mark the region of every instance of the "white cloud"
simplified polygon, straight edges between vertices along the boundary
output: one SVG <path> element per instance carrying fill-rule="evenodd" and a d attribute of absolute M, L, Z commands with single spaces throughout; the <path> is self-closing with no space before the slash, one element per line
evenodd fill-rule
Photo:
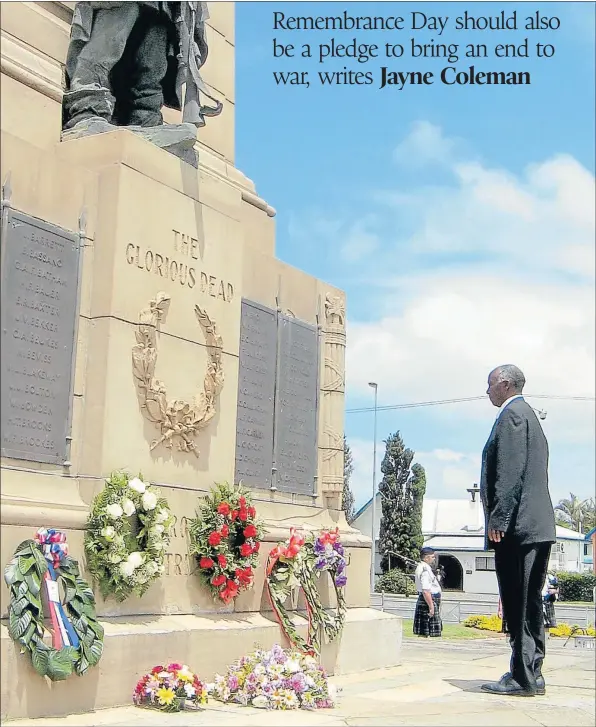
<path fill-rule="evenodd" d="M 414 459 L 425 468 L 427 481 L 427 497 L 445 499 L 464 499 L 468 497 L 466 490 L 479 482 L 481 459 L 479 453 L 463 453 L 450 450 L 437 449 L 430 452 L 417 452 Z"/>
<path fill-rule="evenodd" d="M 377 380 L 382 404 L 473 396 L 485 393 L 487 374 L 498 363 L 516 363 L 527 375 L 526 393 L 594 396 L 595 371 L 594 224 L 594 176 L 572 157 L 559 155 L 528 167 L 520 174 L 454 158 L 455 147 L 432 125 L 419 125 L 413 140 L 430 139 L 428 159 L 451 164 L 453 182 L 440 186 L 376 191 L 375 198 L 385 210 L 385 228 L 402 223 L 398 241 L 389 240 L 372 260 L 366 276 L 377 275 L 377 290 L 368 289 L 368 300 L 375 296 L 378 314 L 365 322 L 349 320 L 347 356 L 347 385 L 350 396 L 368 391 L 368 380 Z M 530 403 L 549 412 L 544 425 L 555 461 L 563 461 L 567 444 L 584 445 L 593 463 L 594 431 L 594 402 L 534 400 Z M 476 480 L 471 460 L 435 449 L 427 462 L 434 479 L 447 492 Z M 493 409 L 486 401 L 425 410 L 433 420 L 449 418 L 449 426 L 458 427 L 479 419 L 489 420 Z M 589 483 L 572 483 L 571 487 L 591 487 Z M 411 135 L 404 144 L 415 148 Z"/>
<path fill-rule="evenodd" d="M 382 190 L 375 193 L 375 201 L 385 205 L 385 214 L 397 225 L 406 223 L 412 230 L 406 235 L 402 235 L 394 249 L 394 254 L 402 257 L 407 254 L 432 262 L 432 256 L 475 254 L 494 265 L 505 265 L 509 271 L 522 269 L 527 278 L 550 273 L 568 273 L 594 281 L 594 249 L 595 185 L 593 175 L 570 156 L 559 155 L 542 163 L 529 165 L 519 177 L 505 170 L 488 168 L 478 162 L 458 161 L 451 165 L 455 181 L 451 184 L 402 190 Z"/>
<path fill-rule="evenodd" d="M 413 124 L 409 133 L 403 141 L 395 148 L 393 156 L 395 161 L 401 165 L 413 167 L 420 167 L 430 163 L 439 164 L 447 164 L 452 160 L 452 156 L 461 144 L 460 140 L 445 137 L 441 128 L 427 121 L 418 121 Z"/>
<path fill-rule="evenodd" d="M 366 440 L 355 438 L 349 438 L 348 443 L 352 453 L 354 469 L 351 479 L 350 484 L 355 500 L 356 509 L 360 508 L 371 498 L 372 494 L 373 452 L 373 444 L 372 440 Z M 380 474 L 380 464 L 384 451 L 384 445 L 382 441 L 377 442 L 377 487 Z"/>
<path fill-rule="evenodd" d="M 544 393 L 588 395 L 594 392 L 594 319 L 593 294 L 589 289 L 570 285 L 546 285 L 527 283 L 521 276 L 501 277 L 462 271 L 428 274 L 420 273 L 409 280 L 396 282 L 395 289 L 385 302 L 386 308 L 397 311 L 371 323 L 350 323 L 347 370 L 349 387 L 364 390 L 371 378 L 378 381 L 386 399 L 391 395 L 405 401 L 446 398 L 484 393 L 486 378 L 491 367 L 508 362 L 515 362 L 525 371 L 529 389 L 534 393 Z"/>
<path fill-rule="evenodd" d="M 480 467 L 480 453 L 466 453 L 443 449 L 438 449 L 428 452 L 416 452 L 413 461 L 422 465 L 425 469 L 427 481 L 426 497 L 442 499 L 464 499 L 468 497 L 466 490 L 479 481 Z M 373 445 L 371 440 L 355 439 L 349 438 L 349 444 L 353 455 L 354 470 L 351 480 L 351 488 L 354 495 L 357 509 L 361 507 L 372 497 L 372 473 Z M 385 450 L 385 444 L 380 440 L 377 445 L 377 488 L 382 477 L 380 466 Z"/>
<path fill-rule="evenodd" d="M 457 183 L 432 189 L 409 190 L 407 206 L 418 217 L 412 235 L 380 260 L 378 273 L 385 278 L 377 320 L 368 323 L 350 322 L 347 371 L 350 392 L 364 391 L 371 377 L 378 381 L 385 400 L 409 401 L 438 399 L 483 394 L 488 370 L 501 363 L 514 362 L 526 372 L 528 393 L 593 395 L 594 391 L 594 233 L 594 177 L 571 157 L 557 156 L 516 176 L 504 170 L 486 168 L 477 163 L 453 164 Z M 564 418 L 563 429 L 581 435 L 569 420 L 580 414 L 579 428 L 586 427 L 591 437 L 591 406 L 556 407 Z M 387 279 L 393 257 L 395 269 L 412 268 L 411 274 Z M 404 204 L 397 192 L 387 209 L 399 215 Z M 422 251 L 427 268 L 422 269 L 419 256 Z M 444 262 L 447 251 L 452 255 L 449 265 Z M 467 406 L 466 411 L 473 413 L 479 408 Z"/>

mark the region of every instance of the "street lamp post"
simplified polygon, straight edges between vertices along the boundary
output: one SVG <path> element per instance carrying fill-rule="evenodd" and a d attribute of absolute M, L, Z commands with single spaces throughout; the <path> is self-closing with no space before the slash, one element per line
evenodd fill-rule
<path fill-rule="evenodd" d="M 372 555 L 370 577 L 370 587 L 371 593 L 374 593 L 375 581 L 376 549 L 376 458 L 377 432 L 377 417 L 378 385 L 374 382 L 369 382 L 369 386 L 374 389 L 374 413 L 373 436 L 373 461 L 372 484 L 372 522 L 371 527 L 372 549 Z"/>

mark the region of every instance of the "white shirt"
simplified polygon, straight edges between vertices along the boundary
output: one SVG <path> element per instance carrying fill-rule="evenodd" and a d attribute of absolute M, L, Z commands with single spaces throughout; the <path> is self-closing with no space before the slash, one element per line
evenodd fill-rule
<path fill-rule="evenodd" d="M 508 405 L 514 400 L 519 398 L 523 398 L 523 394 L 519 394 L 510 397 L 504 402 L 503 403 L 499 409 L 496 416 L 496 419 L 498 419 Z"/>
<path fill-rule="evenodd" d="M 441 588 L 438 580 L 435 574 L 427 563 L 421 561 L 417 566 L 415 572 L 415 585 L 418 593 L 425 591 L 429 591 L 433 594 L 441 594 Z"/>

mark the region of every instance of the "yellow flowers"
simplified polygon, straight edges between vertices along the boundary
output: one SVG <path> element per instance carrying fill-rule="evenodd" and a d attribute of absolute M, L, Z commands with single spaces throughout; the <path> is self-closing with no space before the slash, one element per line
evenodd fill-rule
<path fill-rule="evenodd" d="M 498 616 L 494 615 L 489 616 L 483 615 L 474 615 L 467 618 L 463 623 L 465 626 L 494 632 L 501 632 L 502 626 L 502 621 Z M 596 631 L 593 627 L 581 628 L 564 623 L 561 623 L 549 630 L 551 636 L 556 637 L 568 637 L 572 635 L 577 635 L 596 636 Z"/>
<path fill-rule="evenodd" d="M 190 670 L 188 666 L 184 665 L 181 669 L 176 671 L 175 674 L 176 678 L 182 681 L 187 682 L 192 682 L 194 678 L 194 674 Z"/>
<path fill-rule="evenodd" d="M 564 623 L 562 623 L 550 629 L 550 635 L 557 637 L 568 637 L 572 635 L 577 636 L 585 636 L 596 637 L 596 631 L 593 627 L 581 628 Z"/>
<path fill-rule="evenodd" d="M 501 632 L 502 626 L 502 620 L 496 615 L 486 616 L 480 615 L 469 616 L 464 622 L 464 626 L 476 628 L 482 630 L 486 630 L 496 632 Z"/>
<path fill-rule="evenodd" d="M 175 698 L 175 692 L 170 688 L 161 688 L 157 690 L 156 695 L 158 700 L 161 705 L 170 705 Z"/>

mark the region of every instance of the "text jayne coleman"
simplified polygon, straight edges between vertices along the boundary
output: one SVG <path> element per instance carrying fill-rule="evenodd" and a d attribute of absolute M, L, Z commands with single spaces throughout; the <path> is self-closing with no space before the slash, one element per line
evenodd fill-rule
<path fill-rule="evenodd" d="M 530 72 L 477 71 L 473 65 L 466 70 L 459 70 L 455 67 L 450 66 L 441 70 L 439 77 L 441 82 L 446 85 L 531 85 Z M 398 90 L 403 90 L 406 85 L 433 85 L 435 81 L 435 74 L 429 71 L 425 72 L 415 71 L 394 71 L 381 66 L 381 76 L 380 89 L 390 86 L 394 87 Z"/>

